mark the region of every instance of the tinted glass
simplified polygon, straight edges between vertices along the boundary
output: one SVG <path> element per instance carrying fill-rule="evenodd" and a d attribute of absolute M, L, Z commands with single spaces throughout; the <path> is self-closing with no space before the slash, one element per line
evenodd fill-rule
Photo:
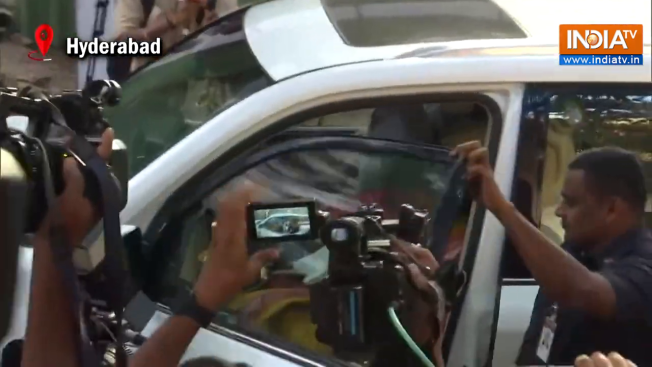
<path fill-rule="evenodd" d="M 475 39 L 498 39 L 523 38 L 527 36 L 514 20 L 496 4 L 488 0 L 470 1 L 460 0 L 412 0 L 408 1 L 392 0 L 322 0 L 327 14 L 342 38 L 349 45 L 362 47 Z"/>
<path fill-rule="evenodd" d="M 171 305 L 181 292 L 192 287 L 203 265 L 211 239 L 210 228 L 211 218 L 206 219 L 205 213 L 211 212 L 220 197 L 228 196 L 245 182 L 252 182 L 262 187 L 263 197 L 257 201 L 270 202 L 314 199 L 318 210 L 329 212 L 334 219 L 353 212 L 362 205 L 375 203 L 385 210 L 387 219 L 396 219 L 399 204 L 410 204 L 417 208 L 432 210 L 436 206 L 444 191 L 451 166 L 444 151 L 441 161 L 426 161 L 408 156 L 340 150 L 322 150 L 288 153 L 251 169 L 231 181 L 203 203 L 203 209 L 184 220 L 182 233 L 171 261 L 167 261 L 164 273 L 156 277 L 161 282 L 154 297 L 159 302 Z M 327 275 L 329 251 L 319 239 L 268 244 L 250 241 L 249 246 L 251 252 L 271 246 L 280 246 L 282 269 L 270 273 L 266 279 L 252 286 L 230 301 L 219 315 L 218 323 L 223 326 L 232 327 L 256 336 L 291 344 L 299 349 L 335 358 L 330 347 L 318 341 L 315 336 L 315 325 L 311 322 L 309 286 L 323 279 Z M 393 358 L 389 355 L 381 356 L 382 350 L 374 350 L 369 353 L 353 354 L 349 358 L 358 362 L 372 361 L 378 358 Z M 420 324 L 427 331 L 419 335 L 429 335 L 429 325 Z M 388 175 L 389 170 L 400 169 L 400 174 Z M 427 346 L 427 337 L 416 342 Z M 220 213 L 217 213 L 218 231 Z M 267 221 L 271 222 L 276 218 L 271 216 Z"/>
<path fill-rule="evenodd" d="M 162 154 L 196 129 L 232 105 L 271 84 L 249 47 L 242 28 L 242 12 L 227 17 L 201 32 L 192 36 L 173 48 L 167 56 L 136 73 L 123 86 L 123 97 L 119 106 L 107 109 L 107 118 L 115 129 L 116 137 L 124 141 L 129 148 L 130 176 L 135 175 Z"/>

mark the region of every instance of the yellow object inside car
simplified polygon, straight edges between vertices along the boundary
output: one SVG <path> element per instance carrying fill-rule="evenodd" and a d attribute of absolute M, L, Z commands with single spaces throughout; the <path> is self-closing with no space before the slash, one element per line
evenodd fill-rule
<path fill-rule="evenodd" d="M 319 342 L 315 337 L 316 329 L 310 318 L 310 299 L 306 296 L 295 296 L 289 295 L 262 306 L 251 321 L 262 330 L 300 346 L 321 354 L 332 354 L 331 348 Z M 257 302 L 262 304 L 262 299 L 275 292 L 284 291 L 283 289 L 266 289 L 241 294 L 229 303 L 228 308 L 239 314 L 247 307 Z"/>

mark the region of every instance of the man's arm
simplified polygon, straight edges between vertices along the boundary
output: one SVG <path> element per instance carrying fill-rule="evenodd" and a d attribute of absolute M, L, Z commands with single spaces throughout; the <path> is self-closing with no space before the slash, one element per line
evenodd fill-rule
<path fill-rule="evenodd" d="M 75 341 L 79 334 L 78 321 L 73 314 L 69 297 L 61 275 L 54 262 L 49 241 L 44 235 L 38 235 L 34 242 L 34 252 L 32 282 L 32 288 L 29 305 L 28 322 L 23 350 L 22 367 L 34 367 L 57 366 L 76 367 L 80 361 L 76 358 L 80 355 Z"/>
<path fill-rule="evenodd" d="M 54 214 L 50 211 L 36 234 L 33 245 L 34 251 L 31 292 L 29 305 L 28 322 L 22 356 L 22 367 L 48 367 L 52 366 L 73 367 L 78 366 L 80 353 L 77 342 L 80 330 L 78 320 L 74 314 L 70 297 L 62 275 L 56 266 L 49 238 L 50 224 Z M 58 216 L 61 221 L 69 244 L 73 246 L 80 244 L 86 235 L 97 221 L 98 217 L 92 205 L 83 195 L 85 187 L 84 179 L 75 160 L 67 157 L 63 163 L 63 175 L 66 186 L 63 193 L 57 198 Z M 112 129 L 107 129 L 102 136 L 102 142 L 98 148 L 98 154 L 107 162 L 110 156 L 114 134 Z"/>
<path fill-rule="evenodd" d="M 504 203 L 497 208 L 494 213 L 505 227 L 508 236 L 512 239 L 512 243 L 527 267 L 541 287 L 542 292 L 552 300 L 564 306 L 582 309 L 589 313 L 599 317 L 608 318 L 614 315 L 616 308 L 616 295 L 609 281 L 599 273 L 592 272 L 560 247 L 552 242 L 534 226 L 510 203 L 504 199 Z"/>
<path fill-rule="evenodd" d="M 199 305 L 207 310 L 216 311 L 228 300 L 238 293 L 245 286 L 252 283 L 259 278 L 262 267 L 279 257 L 278 249 L 261 250 L 250 257 L 246 245 L 246 207 L 248 203 L 258 201 L 255 187 L 245 186 L 243 190 L 237 191 L 221 202 L 217 211 L 220 215 L 219 232 L 217 223 L 213 223 L 209 259 L 205 262 L 194 288 L 194 295 Z M 176 367 L 199 329 L 200 325 L 189 317 L 179 315 L 170 317 L 147 341 L 132 358 L 130 367 Z"/>
<path fill-rule="evenodd" d="M 489 159 L 489 152 L 477 140 L 457 146 L 450 154 L 466 160 L 468 180 L 476 196 L 475 200 L 480 202 L 499 219 L 504 226 L 514 246 L 528 268 L 541 287 L 542 292 L 552 301 L 568 307 L 578 308 L 597 317 L 608 318 L 614 315 L 616 308 L 616 293 L 608 280 L 599 273 L 592 272 L 569 254 L 553 243 L 524 217 L 516 209 L 502 194 L 495 180 Z"/>
<path fill-rule="evenodd" d="M 173 315 L 147 340 L 130 361 L 130 367 L 142 367 L 146 366 L 169 367 L 176 367 L 196 334 L 200 330 L 200 325 L 194 320 L 188 317 Z M 208 300 L 196 291 L 195 295 L 199 304 L 206 309 L 212 310 L 216 309 L 228 299 L 219 296 L 228 293 L 221 291 L 219 287 L 211 292 L 217 295 L 216 300 Z"/>

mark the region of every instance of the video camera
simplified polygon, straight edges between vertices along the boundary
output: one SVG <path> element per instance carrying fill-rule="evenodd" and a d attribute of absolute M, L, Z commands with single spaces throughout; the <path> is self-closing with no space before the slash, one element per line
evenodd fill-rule
<path fill-rule="evenodd" d="M 388 315 L 388 310 L 393 309 L 404 323 L 408 323 L 412 315 L 411 308 L 422 296 L 421 292 L 412 281 L 406 264 L 400 261 L 385 248 L 369 248 L 369 241 L 387 238 L 385 234 L 388 226 L 383 227 L 383 211 L 373 207 L 364 207 L 354 214 L 330 221 L 320 230 L 320 239 L 329 250 L 328 277 L 310 287 L 311 309 L 312 320 L 317 326 L 316 336 L 318 340 L 331 346 L 336 354 L 349 355 L 368 352 L 380 348 L 402 342 Z M 402 208 L 402 217 L 397 226 L 397 232 L 409 233 L 414 237 L 419 237 L 426 223 L 425 213 L 404 204 Z"/>
<path fill-rule="evenodd" d="M 248 221 L 249 237 L 251 241 L 273 243 L 288 241 L 320 240 L 328 250 L 328 262 L 327 277 L 309 284 L 311 311 L 311 319 L 317 326 L 316 339 L 332 347 L 336 354 L 346 359 L 371 352 L 377 348 L 402 342 L 388 314 L 389 309 L 394 310 L 400 320 L 410 320 L 412 306 L 423 294 L 414 284 L 404 263 L 395 258 L 386 247 L 369 246 L 369 242 L 383 242 L 388 246 L 388 231 L 396 233 L 404 240 L 417 243 L 422 236 L 429 220 L 428 212 L 415 209 L 409 205 L 402 205 L 398 221 L 384 221 L 384 211 L 374 205 L 363 206 L 356 212 L 337 219 L 330 219 L 326 212 L 316 212 L 314 201 L 262 204 L 253 202 L 248 209 Z M 436 308 L 437 300 L 430 299 Z"/>
<path fill-rule="evenodd" d="M 72 158 L 77 161 L 85 182 L 84 195 L 101 214 L 104 234 L 103 248 L 78 247 L 72 253 L 59 222 L 62 218 L 53 215 L 50 242 L 56 263 L 69 289 L 75 308 L 83 307 L 85 300 L 77 288 L 78 274 L 102 271 L 105 284 L 100 286 L 109 308 L 115 311 L 119 319 L 124 305 L 124 285 L 127 277 L 123 259 L 119 215 L 127 201 L 128 173 L 126 148 L 122 142 L 114 140 L 112 157 L 108 165 L 96 152 L 102 135 L 109 125 L 102 115 L 103 106 L 114 106 L 120 101 L 121 87 L 114 81 L 99 80 L 91 82 L 82 91 L 68 91 L 55 95 L 32 89 L 0 88 L 0 145 L 2 156 L 2 218 L 2 242 L 0 259 L 2 272 L 0 336 L 6 333 L 10 318 L 18 247 L 27 234 L 36 232 L 48 211 L 55 207 L 54 200 L 64 191 L 63 164 L 65 158 Z M 83 282 L 87 288 L 91 283 Z"/>
<path fill-rule="evenodd" d="M 316 339 L 332 347 L 335 355 L 347 360 L 365 359 L 379 351 L 399 345 L 408 345 L 419 359 L 426 358 L 421 351 L 415 351 L 411 342 L 411 326 L 425 322 L 414 312 L 417 302 L 424 302 L 430 307 L 439 323 L 443 322 L 446 311 L 465 285 L 466 277 L 455 261 L 441 264 L 427 289 L 419 289 L 408 268 L 416 259 L 397 256 L 389 246 L 389 239 L 422 244 L 440 260 L 446 249 L 455 220 L 470 202 L 465 175 L 465 163 L 460 161 L 453 165 L 446 190 L 432 211 L 418 210 L 407 204 L 401 206 L 397 220 L 384 219 L 384 210 L 374 205 L 361 206 L 357 212 L 335 219 L 315 210 L 315 202 L 276 203 L 268 204 L 252 203 L 249 208 L 247 221 L 252 242 L 281 242 L 290 240 L 319 240 L 328 250 L 327 275 L 309 283 L 311 319 L 316 326 Z M 284 224 L 296 217 L 300 225 L 292 229 L 292 224 Z M 273 226 L 268 225 L 273 219 L 280 219 Z M 433 324 L 435 333 L 440 330 Z"/>

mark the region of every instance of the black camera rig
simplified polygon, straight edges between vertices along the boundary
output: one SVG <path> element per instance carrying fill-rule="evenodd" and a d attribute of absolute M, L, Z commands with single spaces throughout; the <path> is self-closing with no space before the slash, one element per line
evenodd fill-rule
<path fill-rule="evenodd" d="M 83 91 L 67 91 L 55 96 L 29 87 L 20 90 L 13 88 L 0 88 L 0 146 L 2 153 L 2 196 L 8 198 L 22 198 L 22 200 L 3 201 L 2 213 L 14 213 L 11 231 L 1 234 L 11 242 L 3 242 L 2 247 L 14 255 L 0 258 L 9 266 L 0 265 L 1 269 L 15 269 L 16 249 L 25 238 L 24 234 L 35 233 L 48 212 L 57 211 L 54 200 L 64 191 L 63 164 L 65 158 L 76 159 L 85 183 L 84 195 L 101 215 L 104 238 L 102 256 L 93 256 L 92 262 L 73 263 L 73 251 L 64 232 L 61 215 L 52 215 L 49 241 L 56 264 L 66 284 L 73 306 L 73 313 L 87 319 L 83 324 L 92 329 L 97 327 L 97 321 L 89 319 L 89 294 L 100 294 L 105 307 L 114 313 L 119 336 L 127 295 L 125 290 L 128 278 L 125 268 L 119 214 L 126 204 L 128 177 L 126 149 L 120 141 L 114 141 L 111 161 L 107 163 L 96 152 L 102 136 L 109 125 L 102 115 L 103 106 L 117 104 L 120 99 L 121 87 L 113 81 L 98 80 L 88 83 Z M 80 337 L 84 366 L 99 366 L 101 357 L 104 352 L 99 344 L 89 339 L 87 329 Z M 12 305 L 13 286 L 2 284 L 2 333 L 5 333 Z M 118 352 L 118 366 L 126 366 L 126 353 Z M 18 127 L 11 123 L 17 119 L 27 121 L 26 126 Z M 88 244 L 74 250 L 89 253 Z M 79 284 L 81 278 L 85 291 L 80 291 Z M 87 275 L 78 279 L 79 273 Z M 75 256 L 84 259 L 90 256 Z"/>
<path fill-rule="evenodd" d="M 432 309 L 438 322 L 443 322 L 445 311 L 465 284 L 465 276 L 456 263 L 444 263 L 431 280 L 429 289 L 421 289 L 417 286 L 408 269 L 410 261 L 401 260 L 387 248 L 373 248 L 367 245 L 373 240 L 384 239 L 402 240 L 413 243 L 421 243 L 435 254 L 442 252 L 441 247 L 445 248 L 455 220 L 469 199 L 463 162 L 458 162 L 453 166 L 447 189 L 436 208 L 430 212 L 416 209 L 408 205 L 401 206 L 398 225 L 384 222 L 382 209 L 371 206 L 361 207 L 359 212 L 337 219 L 327 221 L 320 229 L 320 240 L 329 249 L 328 277 L 310 286 L 311 312 L 313 323 L 317 325 L 316 336 L 318 340 L 332 347 L 336 355 L 349 359 L 356 356 L 373 355 L 382 350 L 393 350 L 393 346 L 410 344 L 410 331 L 402 327 L 402 323 L 416 325 L 425 320 L 415 320 L 414 305 L 418 302 L 426 302 Z M 426 356 L 411 345 L 409 349 L 422 361 Z M 377 354 L 373 365 L 379 365 Z"/>

